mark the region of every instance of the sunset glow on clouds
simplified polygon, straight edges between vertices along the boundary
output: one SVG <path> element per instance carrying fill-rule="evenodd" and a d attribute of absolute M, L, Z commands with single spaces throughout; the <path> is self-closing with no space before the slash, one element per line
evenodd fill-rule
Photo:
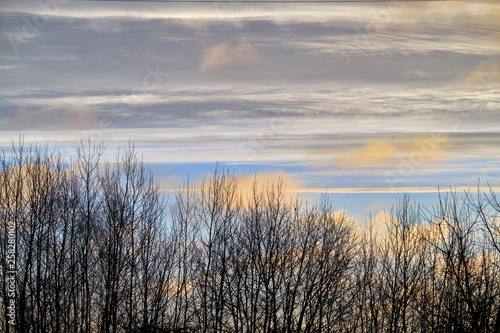
<path fill-rule="evenodd" d="M 496 187 L 500 182 L 500 4 L 496 1 L 261 4 L 243 2 L 163 3 L 7 0 L 1 10 L 0 59 L 0 143 L 6 150 L 23 132 L 26 141 L 55 144 L 68 155 L 80 139 L 89 136 L 103 139 L 108 148 L 106 154 L 113 158 L 117 147 L 127 145 L 130 140 L 155 171 L 162 170 L 158 178 L 170 180 L 164 187 L 174 187 L 189 175 L 198 177 L 214 168 L 216 162 L 231 167 L 243 177 L 252 177 L 256 172 L 275 176 L 279 174 L 300 193 L 319 193 L 324 189 L 351 194 L 368 206 L 377 199 L 375 193 L 396 193 L 386 201 L 391 203 L 401 192 L 424 193 L 436 192 L 438 186 L 476 187 L 479 179 Z M 344 195 L 345 203 L 339 195 L 339 207 L 362 216 L 350 195 Z"/>

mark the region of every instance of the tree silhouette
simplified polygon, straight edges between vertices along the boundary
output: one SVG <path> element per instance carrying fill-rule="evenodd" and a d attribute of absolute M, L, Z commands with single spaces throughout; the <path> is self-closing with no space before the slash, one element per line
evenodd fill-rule
<path fill-rule="evenodd" d="M 219 165 L 198 184 L 186 183 L 176 191 L 170 204 L 151 172 L 138 157 L 132 145 L 120 152 L 114 162 L 103 160 L 104 145 L 100 142 L 81 141 L 75 158 L 67 160 L 48 147 L 25 146 L 22 141 L 0 155 L 0 263 L 2 332 L 315 332 L 498 332 L 500 328 L 500 275 L 499 224 L 500 204 L 493 190 L 476 195 L 444 193 L 432 209 L 425 209 L 406 195 L 387 215 L 386 231 L 376 235 L 373 225 L 362 226 L 342 211 L 336 211 L 326 195 L 314 206 L 288 195 L 283 180 L 262 184 L 255 181 L 249 194 L 244 196 L 235 175 Z M 11 302 L 15 302 L 15 326 L 9 323 Z"/>

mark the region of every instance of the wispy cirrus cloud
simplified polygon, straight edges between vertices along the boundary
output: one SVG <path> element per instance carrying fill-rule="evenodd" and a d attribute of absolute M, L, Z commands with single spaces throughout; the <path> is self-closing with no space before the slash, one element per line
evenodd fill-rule
<path fill-rule="evenodd" d="M 326 185 L 339 193 L 377 193 L 383 191 L 431 191 L 426 186 L 475 183 L 479 175 L 496 184 L 500 178 L 498 168 L 500 121 L 498 93 L 498 35 L 500 18 L 497 1 L 427 2 L 406 2 L 392 12 L 386 3 L 352 4 L 239 4 L 221 13 L 210 4 L 193 4 L 109 2 L 71 2 L 59 8 L 36 33 L 23 33 L 24 21 L 44 12 L 26 1 L 8 1 L 11 6 L 2 7 L 0 32 L 1 63 L 0 138 L 5 146 L 23 130 L 27 140 L 57 142 L 70 146 L 86 135 L 86 128 L 103 137 L 110 151 L 132 139 L 148 163 L 176 165 L 208 165 L 215 162 L 247 167 L 249 175 L 258 167 L 270 171 L 268 179 L 286 173 L 287 181 L 301 191 L 323 192 Z M 425 161 L 414 164 L 395 186 L 388 189 L 386 175 L 398 175 L 402 166 L 424 153 Z M 144 87 L 148 67 L 170 74 L 160 83 Z M 416 141 L 425 141 L 434 132 L 445 132 L 448 140 L 421 149 Z M 18 41 L 19 53 L 14 54 L 8 36 Z M 252 154 L 240 149 L 243 144 L 255 148 Z M 104 119 L 110 122 L 109 128 L 96 123 Z M 482 82 L 491 76 L 488 88 Z M 347 64 L 344 51 L 351 57 Z"/>

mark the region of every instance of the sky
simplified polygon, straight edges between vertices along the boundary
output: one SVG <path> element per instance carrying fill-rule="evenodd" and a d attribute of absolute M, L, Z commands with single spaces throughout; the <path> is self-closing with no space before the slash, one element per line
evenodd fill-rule
<path fill-rule="evenodd" d="M 322 192 L 332 196 L 336 206 L 362 221 L 398 202 L 404 192 L 424 203 L 436 202 L 439 189 L 474 190 L 479 182 L 500 189 L 500 1 L 428 1 L 259 3 L 240 1 L 213 1 L 190 3 L 52 0 L 0 0 L 0 146 L 7 151 L 21 133 L 27 143 L 56 145 L 64 156 L 71 156 L 81 138 L 102 139 L 107 147 L 106 156 L 113 159 L 117 149 L 131 142 L 166 190 L 175 189 L 189 177 L 194 182 L 218 165 L 231 168 L 243 183 L 257 175 L 262 182 L 283 177 L 290 191 L 314 202 Z"/>

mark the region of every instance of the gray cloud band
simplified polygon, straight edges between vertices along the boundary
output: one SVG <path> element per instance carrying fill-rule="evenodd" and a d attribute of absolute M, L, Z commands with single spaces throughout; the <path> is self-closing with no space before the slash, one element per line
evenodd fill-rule
<path fill-rule="evenodd" d="M 11 45 L 11 46 L 16 55 L 20 52 L 19 47 L 21 44 L 25 44 L 32 36 L 37 34 L 42 28 L 46 26 L 49 20 L 49 16 L 56 15 L 60 12 L 60 5 L 66 5 L 72 0 L 49 0 L 45 1 L 39 0 L 37 3 L 42 12 L 33 14 L 29 17 L 23 16 L 21 19 L 22 25 L 19 33 L 6 33 Z"/>

